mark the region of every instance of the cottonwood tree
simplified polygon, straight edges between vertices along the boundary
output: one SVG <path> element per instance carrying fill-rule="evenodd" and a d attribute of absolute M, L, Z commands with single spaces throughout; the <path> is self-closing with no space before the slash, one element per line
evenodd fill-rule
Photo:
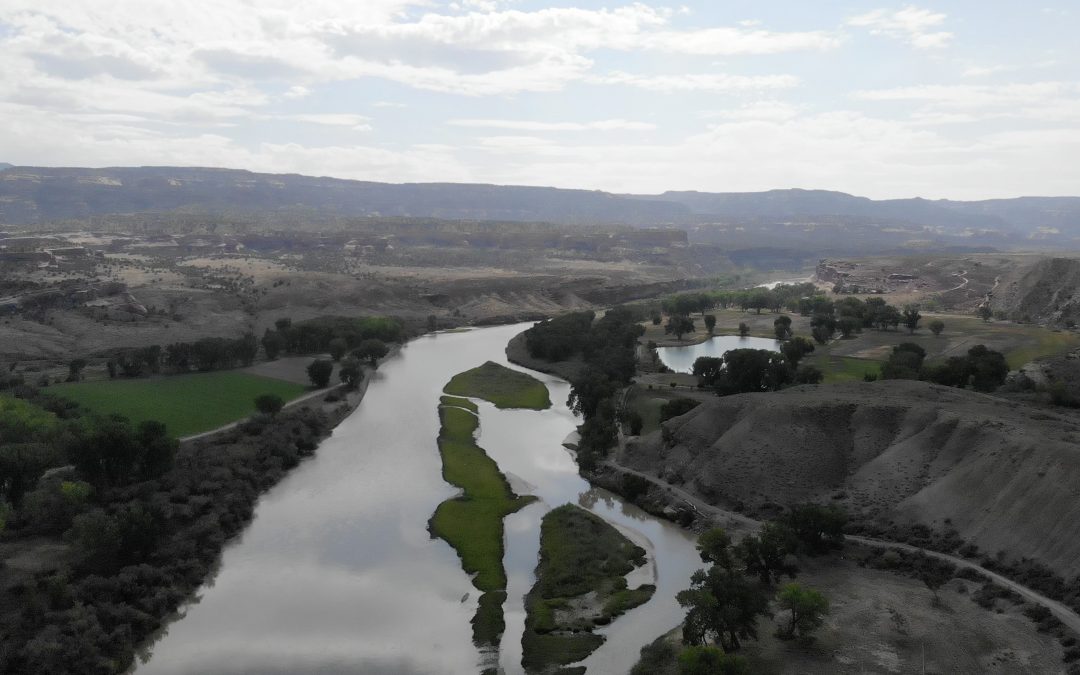
<path fill-rule="evenodd" d="M 806 355 L 814 352 L 815 348 L 813 342 L 802 336 L 797 336 L 781 344 L 781 351 L 792 367 L 797 367 L 802 358 Z"/>
<path fill-rule="evenodd" d="M 672 315 L 665 327 L 665 334 L 675 334 L 677 340 L 681 341 L 684 334 L 695 332 L 694 320 L 690 317 L 685 315 Z"/>
<path fill-rule="evenodd" d="M 939 320 L 933 320 L 929 322 L 928 326 L 931 331 L 935 336 L 939 336 L 943 332 L 945 325 L 943 321 Z"/>
<path fill-rule="evenodd" d="M 919 311 L 918 305 L 911 304 L 905 306 L 902 314 L 903 318 L 903 322 L 909 330 L 909 332 L 913 334 L 917 328 L 918 324 L 922 317 Z"/>
<path fill-rule="evenodd" d="M 824 622 L 824 616 L 829 613 L 829 604 L 824 595 L 814 589 L 792 582 L 783 587 L 777 597 L 780 607 L 790 613 L 790 618 L 786 630 L 781 631 L 780 636 L 787 639 L 799 636 L 806 637 Z"/>
<path fill-rule="evenodd" d="M 333 371 L 333 362 L 322 359 L 315 359 L 307 368 L 307 373 L 311 382 L 315 388 L 325 388 L 328 384 Z"/>
<path fill-rule="evenodd" d="M 348 349 L 348 342 L 343 338 L 338 337 L 329 341 L 328 346 L 328 350 L 333 361 L 337 362 L 344 356 Z"/>
<path fill-rule="evenodd" d="M 339 367 L 339 376 L 342 382 L 351 388 L 355 388 L 362 379 L 362 371 L 359 360 L 351 356 L 342 361 Z"/>
<path fill-rule="evenodd" d="M 725 651 L 739 650 L 743 640 L 757 638 L 757 624 L 758 618 L 769 614 L 769 599 L 762 587 L 741 573 L 718 565 L 713 565 L 707 570 L 699 570 L 691 577 L 691 588 L 680 592 L 676 597 L 680 605 L 688 610 L 683 629 L 683 639 L 686 644 L 703 646 L 713 642 L 719 643 Z"/>
<path fill-rule="evenodd" d="M 783 575 L 795 577 L 796 567 L 788 561 L 798 551 L 798 542 L 794 534 L 790 529 L 779 523 L 770 522 L 763 525 L 758 535 L 750 535 L 742 539 L 737 546 L 737 552 L 743 563 L 746 573 L 758 576 L 763 584 L 771 584 Z"/>
<path fill-rule="evenodd" d="M 732 539 L 723 528 L 713 528 L 701 534 L 696 547 L 703 562 L 707 562 L 728 569 L 733 568 Z"/>
<path fill-rule="evenodd" d="M 713 335 L 717 321 L 715 315 L 704 315 L 704 323 L 707 331 L 709 335 Z"/>
<path fill-rule="evenodd" d="M 352 355 L 362 361 L 366 361 L 374 368 L 378 366 L 378 361 L 389 353 L 389 349 L 383 341 L 376 339 L 364 339 L 353 352 Z"/>
<path fill-rule="evenodd" d="M 786 315 L 781 315 L 774 320 L 774 332 L 777 340 L 785 340 L 791 333 L 791 318 Z"/>

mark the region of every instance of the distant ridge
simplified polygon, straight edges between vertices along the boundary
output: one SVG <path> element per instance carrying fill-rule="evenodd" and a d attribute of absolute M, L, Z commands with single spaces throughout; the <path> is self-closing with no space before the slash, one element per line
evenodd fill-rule
<path fill-rule="evenodd" d="M 744 193 L 718 193 L 671 191 L 652 196 L 544 187 L 441 183 L 396 184 L 288 174 L 267 174 L 238 170 L 190 167 L 49 168 L 0 165 L 0 216 L 0 224 L 28 225 L 114 214 L 167 213 L 254 215 L 269 214 L 347 218 L 362 217 L 394 217 L 553 223 L 562 225 L 615 224 L 645 226 L 707 227 L 713 224 L 841 223 L 862 227 L 905 226 L 934 235 L 958 237 L 987 234 L 1013 241 L 1036 241 L 1048 238 L 1071 242 L 1080 236 L 1080 197 L 1027 197 L 966 202 L 949 200 L 902 199 L 874 200 L 835 191 L 791 189 Z"/>

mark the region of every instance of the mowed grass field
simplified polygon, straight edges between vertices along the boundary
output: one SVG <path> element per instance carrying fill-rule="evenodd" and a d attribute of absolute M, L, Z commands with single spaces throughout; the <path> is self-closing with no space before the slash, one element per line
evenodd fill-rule
<path fill-rule="evenodd" d="M 831 356 L 823 349 L 818 353 L 812 354 L 804 359 L 802 363 L 816 367 L 824 373 L 824 383 L 856 381 L 862 381 L 867 373 L 877 375 L 880 371 L 881 361 L 847 357 Z"/>
<path fill-rule="evenodd" d="M 219 372 L 190 374 L 144 379 L 94 381 L 53 385 L 48 392 L 74 401 L 86 409 L 103 414 L 117 413 L 126 416 L 135 423 L 154 419 L 164 423 L 170 436 L 179 438 L 211 430 L 255 413 L 254 399 L 261 394 L 276 394 L 287 402 L 305 393 L 305 387 L 295 383 L 234 371 Z"/>

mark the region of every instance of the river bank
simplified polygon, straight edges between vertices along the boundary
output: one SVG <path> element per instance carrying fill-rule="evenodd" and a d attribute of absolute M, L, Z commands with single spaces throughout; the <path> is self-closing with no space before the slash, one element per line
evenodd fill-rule
<path fill-rule="evenodd" d="M 356 389 L 337 387 L 314 392 L 273 417 L 258 415 L 180 442 L 172 468 L 157 478 L 121 488 L 108 488 L 92 496 L 88 515 L 102 521 L 101 527 L 119 529 L 113 535 L 108 528 L 89 542 L 96 548 L 88 551 L 83 540 L 54 541 L 51 537 L 34 537 L 32 547 L 0 567 L 0 591 L 12 602 L 1 602 L 0 672 L 101 673 L 122 672 L 132 666 L 137 647 L 175 617 L 217 566 L 222 550 L 236 539 L 252 519 L 258 499 L 310 455 L 361 404 L 374 371 L 370 371 Z M 105 550 L 114 545 L 120 549 L 115 554 Z"/>

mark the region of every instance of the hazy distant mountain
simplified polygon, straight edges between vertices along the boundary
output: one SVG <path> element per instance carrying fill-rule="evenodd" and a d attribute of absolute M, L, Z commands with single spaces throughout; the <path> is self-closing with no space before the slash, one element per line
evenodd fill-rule
<path fill-rule="evenodd" d="M 392 184 L 292 175 L 261 174 L 235 170 L 158 167 L 93 169 L 15 167 L 0 174 L 0 224 L 30 224 L 104 214 L 177 211 L 242 214 L 293 211 L 338 216 L 387 216 L 478 220 L 536 221 L 570 224 L 615 223 L 641 225 L 690 221 L 692 214 L 687 207 L 670 202 L 647 202 L 596 191 L 470 184 Z"/>
<path fill-rule="evenodd" d="M 1010 233 L 1039 234 L 1038 229 L 1068 229 L 1080 235 L 1080 197 L 1027 197 L 966 202 L 949 200 L 927 200 L 919 198 L 886 200 L 872 200 L 835 191 L 790 189 L 751 193 L 666 192 L 646 199 L 682 203 L 700 216 L 713 216 L 720 219 L 787 219 L 803 221 L 817 217 L 856 217 L 955 230 L 972 229 L 976 230 L 987 229 Z"/>
<path fill-rule="evenodd" d="M 12 164 L 0 162 L 0 171 L 10 168 L 14 167 L 13 166 Z"/>
<path fill-rule="evenodd" d="M 371 216 L 557 223 L 566 225 L 615 224 L 642 226 L 674 225 L 689 229 L 696 240 L 749 247 L 827 245 L 823 238 L 841 244 L 858 241 L 858 248 L 964 246 L 1080 248 L 1080 197 L 1030 197 L 969 202 L 918 199 L 873 200 L 833 191 L 792 189 L 750 193 L 665 192 L 659 195 L 620 195 L 607 192 L 536 187 L 438 183 L 396 184 L 206 168 L 143 167 L 127 168 L 40 168 L 15 166 L 0 172 L 0 225 L 29 225 L 112 214 L 184 213 L 212 215 L 273 216 L 280 223 L 295 218 L 345 218 Z"/>

